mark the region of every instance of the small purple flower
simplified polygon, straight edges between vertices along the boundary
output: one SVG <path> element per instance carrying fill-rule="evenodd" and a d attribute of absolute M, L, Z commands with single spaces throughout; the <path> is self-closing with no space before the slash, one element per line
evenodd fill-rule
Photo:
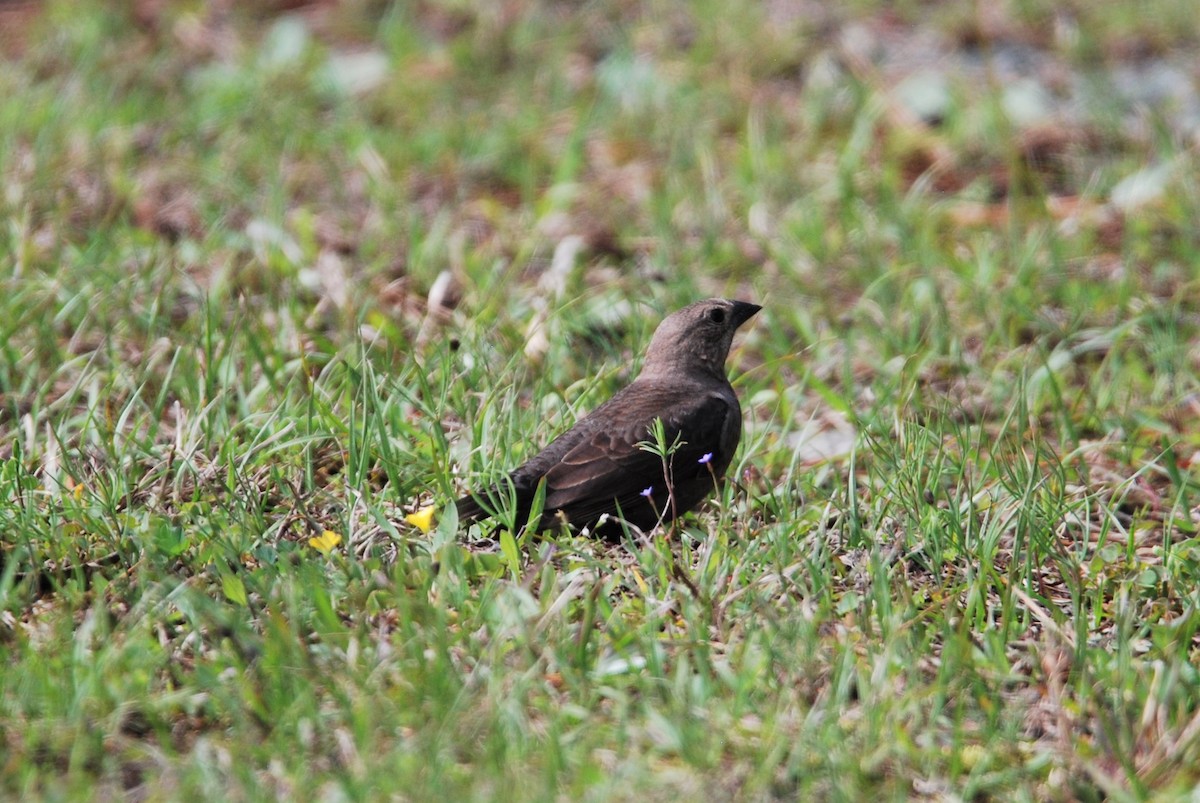
<path fill-rule="evenodd" d="M 699 464 L 707 464 L 711 461 L 713 457 L 713 453 L 709 452 L 704 454 L 698 461 Z"/>
<path fill-rule="evenodd" d="M 653 490 L 653 486 L 649 486 L 640 492 L 640 495 L 648 499 L 650 498 Z"/>

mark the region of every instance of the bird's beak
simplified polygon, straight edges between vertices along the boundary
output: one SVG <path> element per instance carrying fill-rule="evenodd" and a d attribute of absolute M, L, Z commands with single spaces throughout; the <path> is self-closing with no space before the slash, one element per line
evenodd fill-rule
<path fill-rule="evenodd" d="M 740 326 L 762 309 L 760 305 L 736 300 L 731 302 L 732 306 L 730 313 L 735 329 Z"/>

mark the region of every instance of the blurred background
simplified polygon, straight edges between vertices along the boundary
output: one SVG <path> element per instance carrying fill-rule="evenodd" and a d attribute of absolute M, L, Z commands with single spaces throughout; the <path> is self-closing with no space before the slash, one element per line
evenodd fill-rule
<path fill-rule="evenodd" d="M 526 326 L 544 302 L 583 298 L 580 321 L 591 326 L 621 318 L 631 298 L 663 311 L 697 295 L 719 293 L 777 301 L 773 321 L 811 343 L 852 318 L 879 325 L 888 338 L 865 336 L 863 356 L 904 354 L 920 336 L 941 345 L 1012 347 L 1044 333 L 1106 321 L 1131 292 L 1170 302 L 1194 276 L 1196 188 L 1191 178 L 1200 121 L 1195 8 L 1188 0 L 1090 3 L 1025 2 L 585 2 L 430 0 L 403 2 L 0 2 L 4 243 L 10 274 L 62 270 L 60 293 L 83 292 L 93 303 L 60 312 L 59 322 L 87 338 L 88 321 L 136 346 L 138 322 L 127 318 L 130 283 L 95 277 L 96 264 L 123 261 L 129 273 L 166 259 L 177 269 L 152 291 L 179 325 L 198 296 L 262 313 L 279 307 L 279 298 L 307 300 L 291 310 L 312 336 L 381 338 L 400 347 L 430 335 L 429 307 Z M 37 325 L 11 328 L 18 341 L 46 333 Z M 1018 284 L 1015 307 L 991 303 Z"/>

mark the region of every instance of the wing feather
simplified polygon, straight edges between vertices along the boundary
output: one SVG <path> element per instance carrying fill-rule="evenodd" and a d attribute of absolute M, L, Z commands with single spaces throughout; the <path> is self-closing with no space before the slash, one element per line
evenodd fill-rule
<path fill-rule="evenodd" d="M 578 442 L 545 474 L 547 482 L 546 507 L 566 510 L 571 521 L 585 521 L 613 509 L 614 498 L 624 508 L 638 502 L 644 487 L 658 488 L 651 492 L 661 501 L 666 499 L 665 470 L 660 456 L 638 445 L 652 438 L 651 427 L 657 416 L 629 419 L 610 428 L 596 429 Z M 667 410 L 663 420 L 666 444 L 672 445 L 678 437 L 680 444 L 670 455 L 671 481 L 677 484 L 716 472 L 723 474 L 736 442 L 727 446 L 730 419 L 740 422 L 740 411 L 728 399 L 715 393 L 673 399 L 673 403 L 647 405 L 648 409 Z M 698 461 L 708 452 L 714 455 L 711 467 Z"/>

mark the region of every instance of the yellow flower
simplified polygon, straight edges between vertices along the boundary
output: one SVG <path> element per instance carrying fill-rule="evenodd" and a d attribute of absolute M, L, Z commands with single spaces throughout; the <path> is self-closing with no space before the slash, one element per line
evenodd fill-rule
<path fill-rule="evenodd" d="M 310 538 L 308 544 L 324 554 L 328 555 L 335 547 L 341 543 L 342 539 L 340 535 L 330 530 L 326 530 L 319 536 Z"/>
<path fill-rule="evenodd" d="M 964 767 L 969 771 L 973 769 L 978 765 L 980 761 L 986 757 L 986 753 L 983 747 L 979 745 L 970 744 L 962 747 L 960 753 L 960 757 Z"/>
<path fill-rule="evenodd" d="M 432 527 L 433 516 L 436 511 L 436 505 L 429 505 L 405 516 L 405 521 L 421 530 L 425 534 L 429 533 Z"/>
<path fill-rule="evenodd" d="M 648 585 L 640 573 L 636 568 L 632 568 L 632 572 L 634 577 L 635 582 L 643 595 L 648 594 Z"/>

